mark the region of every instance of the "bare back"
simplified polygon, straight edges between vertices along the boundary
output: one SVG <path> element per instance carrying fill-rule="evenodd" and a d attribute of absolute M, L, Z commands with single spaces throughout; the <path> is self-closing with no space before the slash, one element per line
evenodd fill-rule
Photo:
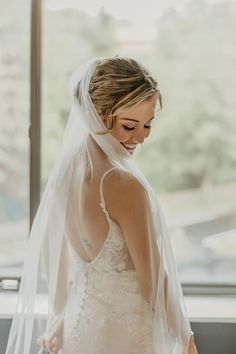
<path fill-rule="evenodd" d="M 77 157 L 80 161 L 80 171 L 76 165 L 76 161 L 68 198 L 68 204 L 66 220 L 66 235 L 69 242 L 80 258 L 86 262 L 91 262 L 98 255 L 104 244 L 109 230 L 109 224 L 101 206 L 101 192 L 104 174 L 111 168 L 111 164 L 107 160 L 98 147 L 94 145 L 90 142 L 91 145 L 90 150 L 93 155 L 93 164 L 94 168 L 93 175 L 91 179 L 91 172 L 85 167 L 89 165 L 89 156 L 86 154 Z M 88 173 L 81 175 L 81 163 L 83 163 L 84 170 Z"/>

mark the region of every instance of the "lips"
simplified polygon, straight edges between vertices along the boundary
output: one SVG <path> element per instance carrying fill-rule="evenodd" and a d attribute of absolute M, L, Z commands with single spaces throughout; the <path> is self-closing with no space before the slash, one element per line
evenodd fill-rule
<path fill-rule="evenodd" d="M 121 141 L 121 143 L 129 152 L 133 152 L 135 149 L 137 145 L 138 144 L 130 144 L 122 143 Z"/>

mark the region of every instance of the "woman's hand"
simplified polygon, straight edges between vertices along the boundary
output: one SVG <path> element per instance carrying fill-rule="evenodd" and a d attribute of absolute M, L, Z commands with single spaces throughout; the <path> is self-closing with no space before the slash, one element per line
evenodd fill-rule
<path fill-rule="evenodd" d="M 198 354 L 197 348 L 196 348 L 194 340 L 194 336 L 192 335 L 191 335 L 189 343 L 188 351 L 187 354 Z"/>
<path fill-rule="evenodd" d="M 61 324 L 51 337 L 52 338 L 49 338 L 45 336 L 39 336 L 37 340 L 38 345 L 46 352 L 48 352 L 54 354 L 58 354 L 58 353 L 62 347 L 63 341 L 63 325 Z"/>
<path fill-rule="evenodd" d="M 40 336 L 39 338 L 38 336 L 37 342 L 41 347 L 44 351 L 54 354 L 57 354 L 60 350 L 62 346 L 62 337 L 55 336 L 51 339 L 49 340 L 42 336 Z"/>
<path fill-rule="evenodd" d="M 62 346 L 63 342 L 63 327 L 64 327 L 63 323 L 58 316 L 54 315 L 51 315 L 48 320 L 45 332 L 43 335 L 38 337 L 37 342 L 40 347 L 47 353 L 58 354 Z"/>

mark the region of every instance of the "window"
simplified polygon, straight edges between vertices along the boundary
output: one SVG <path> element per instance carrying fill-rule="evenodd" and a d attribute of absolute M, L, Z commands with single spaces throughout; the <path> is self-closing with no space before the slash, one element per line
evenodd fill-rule
<path fill-rule="evenodd" d="M 43 4 L 43 30 L 42 37 L 43 51 L 42 112 L 42 189 L 45 184 L 56 157 L 71 104 L 68 92 L 68 77 L 78 66 L 92 57 L 118 55 L 130 56 L 143 62 L 157 78 L 163 97 L 163 110 L 157 114 L 151 136 L 145 143 L 136 157 L 137 162 L 154 187 L 166 213 L 175 255 L 182 282 L 186 284 L 227 286 L 236 285 L 235 267 L 236 263 L 236 160 L 235 147 L 236 124 L 234 119 L 236 82 L 235 61 L 235 24 L 236 6 L 234 2 L 193 0 L 169 7 L 167 2 L 149 1 L 146 7 L 133 9 L 133 1 L 100 1 L 98 6 L 88 1 L 47 0 Z M 3 15 L 0 25 L 2 31 L 4 51 L 0 54 L 1 82 L 0 87 L 3 100 L 1 104 L 2 119 L 0 125 L 1 138 L 0 173 L 1 240 L 0 257 L 1 273 L 14 272 L 22 262 L 24 243 L 28 233 L 28 191 L 29 187 L 28 172 L 28 124 L 29 20 L 28 2 L 23 1 L 19 4 L 2 4 Z"/>
<path fill-rule="evenodd" d="M 0 62 L 0 96 L 1 94 L 0 107 L 1 116 L 0 123 L 0 231 L 0 276 L 20 276 L 24 250 L 29 228 L 29 155 L 28 157 L 29 147 L 28 131 L 29 125 L 29 21 L 29 1 L 11 2 L 7 2 L 0 0 L 1 13 L 0 24 L 1 41 Z"/>

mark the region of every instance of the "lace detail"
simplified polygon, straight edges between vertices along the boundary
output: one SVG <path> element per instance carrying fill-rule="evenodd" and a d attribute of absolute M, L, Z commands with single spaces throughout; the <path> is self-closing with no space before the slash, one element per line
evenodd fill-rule
<path fill-rule="evenodd" d="M 152 332 L 152 312 L 149 305 L 139 291 L 137 276 L 127 247 L 119 225 L 112 220 L 107 212 L 101 189 L 101 206 L 106 216 L 109 223 L 109 231 L 107 237 L 103 246 L 97 257 L 92 261 L 87 263 L 72 251 L 72 255 L 75 262 L 75 273 L 65 312 L 64 325 L 64 341 L 62 352 L 64 354 L 109 354 L 152 354 L 152 348 L 151 342 Z"/>

